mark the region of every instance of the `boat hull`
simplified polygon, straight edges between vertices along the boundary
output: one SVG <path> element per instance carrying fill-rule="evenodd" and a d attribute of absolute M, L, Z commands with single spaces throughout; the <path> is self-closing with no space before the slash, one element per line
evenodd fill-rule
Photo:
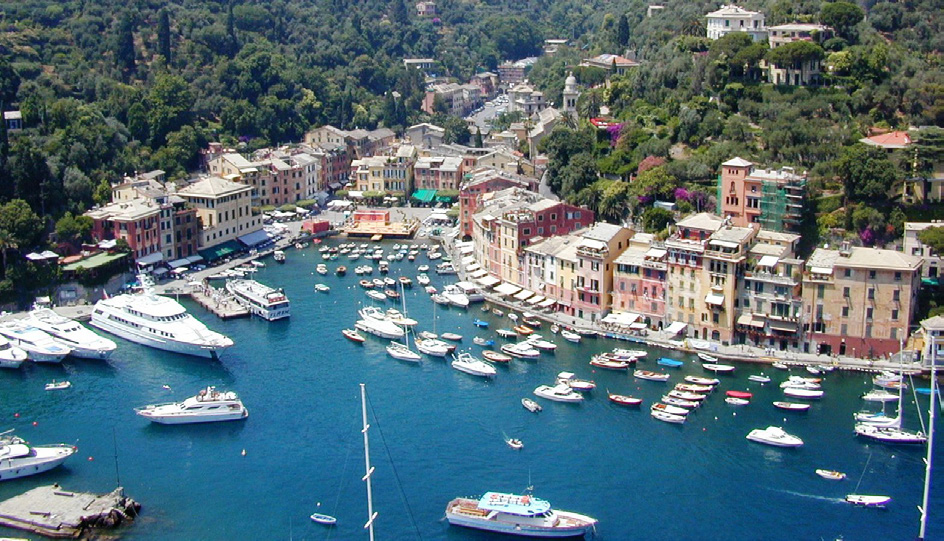
<path fill-rule="evenodd" d="M 97 317 L 93 314 L 90 324 L 97 328 L 134 343 L 157 349 L 181 354 L 213 359 L 217 358 L 220 350 L 225 348 L 222 346 L 205 346 L 168 340 L 161 340 L 146 334 L 139 333 L 125 327 L 115 325 L 106 319 Z"/>
<path fill-rule="evenodd" d="M 521 537 L 544 538 L 571 538 L 584 535 L 593 529 L 592 525 L 567 528 L 555 528 L 521 525 L 510 522 L 501 522 L 485 519 L 479 519 L 451 514 L 447 514 L 446 518 L 450 525 L 459 526 Z"/>
<path fill-rule="evenodd" d="M 34 456 L 0 461 L 0 481 L 14 479 L 33 475 L 45 472 L 59 466 L 75 452 L 75 448 L 65 445 L 53 445 L 41 446 L 32 446 L 32 450 L 37 454 Z"/>
<path fill-rule="evenodd" d="M 209 415 L 205 414 L 197 415 L 188 415 L 184 414 L 176 415 L 155 415 L 149 414 L 145 411 L 137 411 L 138 415 L 142 416 L 155 423 L 169 425 L 194 424 L 242 420 L 248 418 L 248 409 L 242 408 L 239 412 L 227 412 L 216 415 Z"/>

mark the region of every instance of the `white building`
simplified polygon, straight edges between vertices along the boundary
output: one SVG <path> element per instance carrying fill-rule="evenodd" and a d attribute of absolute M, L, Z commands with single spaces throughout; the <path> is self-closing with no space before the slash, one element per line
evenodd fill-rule
<path fill-rule="evenodd" d="M 931 248 L 923 244 L 917 237 L 920 232 L 932 227 L 944 227 L 944 221 L 936 221 L 934 222 L 905 222 L 904 227 L 904 233 L 903 250 L 905 254 L 916 256 L 921 258 L 924 262 L 923 269 L 923 278 L 939 278 L 944 265 L 940 254 L 935 253 Z"/>
<path fill-rule="evenodd" d="M 720 9 L 706 15 L 707 21 L 707 38 L 714 40 L 718 39 L 731 32 L 744 32 L 749 33 L 755 42 L 765 40 L 767 36 L 767 30 L 765 26 L 765 17 L 763 13 L 746 10 L 738 6 L 733 5 L 722 5 Z"/>

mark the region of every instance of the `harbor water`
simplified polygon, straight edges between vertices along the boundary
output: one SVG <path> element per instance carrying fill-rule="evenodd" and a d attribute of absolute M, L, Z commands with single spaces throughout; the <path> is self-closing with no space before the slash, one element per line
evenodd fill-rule
<path fill-rule="evenodd" d="M 519 492 L 528 488 L 555 507 L 587 514 L 600 520 L 595 537 L 605 540 L 654 539 L 783 540 L 806 539 L 913 539 L 917 534 L 924 475 L 925 446 L 897 447 L 867 442 L 853 435 L 853 413 L 864 406 L 858 396 L 871 388 L 870 374 L 833 372 L 823 375 L 825 395 L 806 414 L 777 410 L 771 402 L 785 399 L 779 385 L 789 374 L 766 365 L 740 365 L 682 426 L 653 420 L 647 408 L 688 374 L 711 377 L 691 354 L 652 349 L 638 368 L 673 373 L 668 383 L 637 380 L 629 373 L 595 370 L 587 363 L 595 352 L 638 345 L 599 338 L 572 344 L 552 335 L 546 325 L 540 332 L 559 347 L 535 361 L 514 360 L 490 382 L 452 369 L 446 360 L 425 357 L 419 365 L 394 360 L 385 353 L 385 341 L 370 336 L 362 346 L 345 340 L 340 331 L 355 325 L 357 308 L 370 301 L 359 286 L 353 267 L 377 262 L 339 258 L 324 277 L 314 271 L 322 256 L 315 246 L 289 251 L 284 266 L 270 260 L 254 277 L 267 285 L 284 288 L 292 303 L 291 319 L 270 323 L 257 318 L 222 322 L 190 301 L 181 301 L 202 321 L 236 341 L 218 362 L 152 350 L 114 338 L 120 347 L 109 361 L 66 360 L 61 366 L 26 364 L 19 370 L 0 370 L 0 425 L 35 443 L 75 443 L 79 451 L 63 466 L 42 475 L 0 483 L 0 500 L 53 481 L 70 490 L 108 492 L 119 482 L 143 507 L 141 518 L 121 536 L 134 540 L 364 539 L 367 514 L 359 382 L 367 385 L 377 539 L 487 540 L 498 536 L 449 526 L 442 516 L 450 499 L 493 491 Z M 514 326 L 510 319 L 482 312 L 478 304 L 466 310 L 437 306 L 415 281 L 417 264 L 429 263 L 422 254 L 414 262 L 392 262 L 390 276 L 407 275 L 415 280 L 404 296 L 407 314 L 421 322 L 416 329 L 462 334 L 459 350 L 482 351 L 471 339 L 479 335 L 503 343 L 494 330 Z M 135 415 L 132 408 L 151 403 L 182 400 L 209 385 L 238 392 L 250 413 L 246 421 L 184 426 L 156 426 Z M 582 404 L 564 404 L 533 397 L 537 385 L 552 383 L 561 370 L 597 382 Z M 745 440 L 748 431 L 777 425 L 806 442 L 798 449 L 779 449 Z M 928 539 L 944 539 L 944 486 L 933 478 Z M 853 492 L 893 497 L 887 510 L 855 508 L 842 500 Z M 919 407 L 908 390 L 904 427 L 920 430 L 919 412 L 927 423 L 928 396 L 919 396 Z M 725 390 L 746 390 L 754 394 L 750 405 L 738 407 L 724 403 Z M 621 407 L 607 400 L 607 391 L 644 398 L 642 408 Z M 816 468 L 844 471 L 848 479 L 830 482 L 815 475 Z M 308 520 L 313 511 L 338 517 L 332 528 Z M 43 385 L 55 379 L 72 381 L 71 389 L 46 392 Z M 536 398 L 544 410 L 534 414 L 520 406 L 521 397 Z M 679 369 L 658 366 L 661 355 L 685 362 Z M 774 380 L 764 385 L 749 381 L 747 376 L 764 372 Z M 524 449 L 514 451 L 504 442 L 509 436 L 523 440 Z M 435 287 L 456 280 L 429 272 Z M 938 426 L 936 465 L 944 459 Z M 339 264 L 349 267 L 345 278 L 332 273 Z M 490 322 L 488 330 L 473 326 L 476 317 Z M 330 293 L 315 292 L 314 283 L 327 283 Z M 22 532 L 0 529 L 0 536 L 25 536 Z"/>

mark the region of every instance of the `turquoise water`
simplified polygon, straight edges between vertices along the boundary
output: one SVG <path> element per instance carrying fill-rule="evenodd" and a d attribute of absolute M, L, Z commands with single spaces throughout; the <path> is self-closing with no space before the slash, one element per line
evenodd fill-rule
<path fill-rule="evenodd" d="M 905 539 L 917 536 L 925 450 L 868 444 L 853 437 L 851 416 L 869 386 L 866 374 L 828 374 L 824 386 L 827 395 L 803 415 L 775 409 L 770 402 L 783 398 L 778 385 L 787 374 L 765 367 L 775 381 L 763 386 L 746 380 L 760 366 L 741 365 L 682 427 L 651 419 L 647 408 L 686 374 L 706 375 L 690 355 L 653 350 L 640 368 L 673 371 L 669 384 L 635 380 L 629 373 L 590 370 L 590 354 L 626 344 L 597 338 L 576 346 L 555 337 L 559 350 L 536 361 L 514 361 L 489 382 L 453 370 L 445 360 L 425 359 L 418 367 L 386 357 L 383 341 L 371 337 L 361 346 L 346 341 L 339 331 L 354 324 L 358 304 L 368 302 L 352 270 L 365 260 L 331 262 L 351 269 L 346 278 L 313 273 L 321 259 L 315 248 L 289 252 L 285 266 L 269 262 L 256 279 L 285 289 L 293 303 L 291 321 L 269 323 L 254 318 L 223 323 L 190 302 L 190 311 L 237 342 L 218 362 L 158 352 L 119 340 L 119 349 L 109 362 L 69 360 L 60 367 L 26 365 L 19 371 L 0 371 L 0 429 L 12 428 L 34 443 L 75 442 L 80 450 L 65 466 L 42 475 L 0 484 L 0 499 L 54 481 L 71 490 L 109 492 L 116 484 L 116 472 L 128 494 L 143 504 L 143 515 L 124 535 L 133 540 L 211 539 L 365 539 L 366 505 L 359 384 L 368 384 L 377 539 L 486 540 L 497 536 L 451 527 L 442 519 L 445 504 L 455 496 L 524 489 L 529 484 L 555 507 L 586 513 L 600 520 L 597 539 Z M 154 426 L 132 413 L 136 405 L 187 398 L 209 383 L 239 392 L 251 414 L 245 422 L 184 426 Z M 429 330 L 456 332 L 465 336 L 460 348 L 480 351 L 471 339 L 478 334 L 503 342 L 493 331 L 512 322 L 480 311 L 435 307 L 420 286 L 406 293 L 406 310 Z M 541 401 L 544 411 L 536 415 L 522 408 L 519 400 L 566 369 L 597 382 L 598 387 L 579 406 Z M 806 441 L 801 449 L 783 450 L 746 441 L 749 430 L 776 424 Z M 860 493 L 889 495 L 894 499 L 888 510 L 858 509 L 841 502 L 845 494 L 853 492 L 861 476 Z M 930 539 L 944 538 L 944 499 L 938 482 L 932 488 Z M 752 390 L 754 403 L 738 409 L 723 402 L 724 389 Z M 605 390 L 645 398 L 642 409 L 611 405 Z M 314 510 L 338 517 L 338 526 L 329 529 L 307 519 Z M 814 474 L 816 467 L 846 471 L 848 480 L 825 481 Z M 71 379 L 72 389 L 45 393 L 43 384 L 54 379 Z M 414 263 L 391 263 L 391 277 L 402 272 L 415 278 Z M 686 361 L 679 370 L 657 366 L 660 355 Z M 516 452 L 503 443 L 504 435 L 523 439 L 524 449 Z M 906 412 L 906 426 L 919 428 L 914 404 Z M 487 331 L 472 326 L 476 316 L 492 322 Z M 312 290 L 316 281 L 332 286 L 328 295 Z M 0 529 L 0 535 L 24 535 Z M 438 288 L 443 280 L 430 273 Z"/>

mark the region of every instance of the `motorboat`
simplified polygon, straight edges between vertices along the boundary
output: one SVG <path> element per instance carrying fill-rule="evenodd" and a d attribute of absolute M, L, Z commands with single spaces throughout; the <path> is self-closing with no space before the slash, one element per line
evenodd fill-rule
<path fill-rule="evenodd" d="M 608 392 L 608 399 L 614 403 L 619 405 L 626 406 L 637 406 L 641 404 L 643 400 L 641 398 L 637 398 L 626 395 L 616 394 Z"/>
<path fill-rule="evenodd" d="M 560 330 L 560 336 L 566 340 L 570 342 L 577 343 L 581 343 L 582 337 L 578 334 L 565 329 Z"/>
<path fill-rule="evenodd" d="M 472 342 L 476 345 L 484 347 L 489 347 L 494 345 L 494 340 L 488 339 L 481 337 L 475 337 Z"/>
<path fill-rule="evenodd" d="M 524 446 L 523 442 L 519 439 L 515 438 L 507 438 L 505 441 L 507 445 L 513 449 L 518 450 L 522 449 Z"/>
<path fill-rule="evenodd" d="M 657 362 L 658 365 L 676 368 L 681 367 L 684 363 L 683 361 L 662 357 Z"/>
<path fill-rule="evenodd" d="M 430 285 L 424 287 L 424 291 L 428 294 L 432 295 L 436 294 L 438 290 L 434 287 L 434 286 Z"/>
<path fill-rule="evenodd" d="M 499 352 L 494 351 L 490 350 L 484 350 L 481 355 L 487 360 L 493 362 L 503 363 L 507 363 L 511 361 L 512 357 Z"/>
<path fill-rule="evenodd" d="M 388 308 L 384 313 L 385 318 L 396 325 L 412 327 L 418 324 L 417 320 L 407 317 L 399 310 L 395 308 Z"/>
<path fill-rule="evenodd" d="M 458 273 L 452 263 L 445 262 L 437 265 L 435 269 L 435 273 L 442 275 L 454 275 Z M 431 255 L 429 259 L 434 259 Z"/>
<path fill-rule="evenodd" d="M 891 426 L 877 426 L 873 424 L 863 423 L 855 424 L 854 430 L 856 435 L 865 437 L 885 443 L 894 444 L 922 444 L 928 441 L 927 435 L 921 432 L 915 432 Z"/>
<path fill-rule="evenodd" d="M 386 284 L 383 279 L 377 278 L 371 280 L 371 282 L 374 286 L 376 288 L 383 288 L 387 285 Z"/>
<path fill-rule="evenodd" d="M 522 398 L 521 403 L 523 407 L 531 412 L 536 413 L 542 411 L 543 408 L 535 401 L 529 398 Z"/>
<path fill-rule="evenodd" d="M 846 474 L 841 472 L 831 470 L 821 469 L 816 469 L 815 472 L 816 474 L 825 479 L 832 480 L 842 480 L 846 478 Z"/>
<path fill-rule="evenodd" d="M 725 402 L 731 405 L 741 406 L 743 405 L 747 405 L 751 402 L 745 399 L 733 397 L 726 397 Z"/>
<path fill-rule="evenodd" d="M 704 369 L 712 371 L 718 373 L 729 373 L 735 371 L 735 366 L 731 365 L 720 364 L 710 363 L 703 363 L 702 366 Z"/>
<path fill-rule="evenodd" d="M 884 411 L 876 412 L 856 412 L 853 416 L 857 423 L 863 423 L 885 427 L 892 427 L 901 428 L 901 415 L 899 414 L 894 417 L 887 415 Z"/>
<path fill-rule="evenodd" d="M 808 372 L 812 374 L 817 375 L 821 373 L 820 369 L 816 367 L 811 365 L 807 365 L 805 368 Z"/>
<path fill-rule="evenodd" d="M 857 506 L 883 508 L 893 499 L 891 497 L 878 495 L 868 495 L 850 494 L 845 497 L 846 502 Z"/>
<path fill-rule="evenodd" d="M 683 415 L 669 413 L 655 406 L 666 406 L 663 404 L 654 404 L 652 408 L 650 408 L 650 415 L 656 419 L 664 422 L 676 424 L 682 424 L 686 421 L 687 417 Z"/>
<path fill-rule="evenodd" d="M 557 383 L 562 383 L 571 387 L 572 389 L 583 392 L 587 392 L 593 390 L 597 385 L 591 380 L 587 380 L 576 378 L 574 373 L 564 371 L 566 372 L 560 372 L 557 377 Z"/>
<path fill-rule="evenodd" d="M 6 368 L 15 369 L 20 367 L 28 358 L 26 351 L 19 347 L 13 345 L 4 337 L 0 334 L 0 368 Z"/>
<path fill-rule="evenodd" d="M 780 409 L 795 411 L 806 411 L 810 409 L 811 405 L 809 404 L 794 403 L 782 401 L 774 401 L 773 404 L 776 407 Z"/>
<path fill-rule="evenodd" d="M 339 276 L 345 276 L 347 269 L 345 266 L 338 266 L 335 271 L 336 275 Z"/>
<path fill-rule="evenodd" d="M 508 329 L 498 329 L 497 331 L 496 329 L 496 334 L 503 338 L 512 338 L 517 336 L 517 333 L 515 331 Z"/>
<path fill-rule="evenodd" d="M 711 345 L 708 341 L 704 340 L 694 339 L 689 339 L 688 341 L 690 346 L 694 349 L 700 350 L 709 349 Z"/>
<path fill-rule="evenodd" d="M 680 391 L 707 394 L 714 390 L 714 387 L 709 385 L 685 384 L 680 383 L 675 386 L 675 389 Z"/>
<path fill-rule="evenodd" d="M 540 328 L 542 324 L 540 320 L 535 317 L 522 316 L 522 323 L 530 327 L 535 328 Z"/>
<path fill-rule="evenodd" d="M 150 405 L 134 409 L 137 414 L 153 422 L 161 424 L 188 424 L 240 420 L 248 417 L 248 411 L 235 392 L 229 391 L 223 392 L 217 391 L 214 386 L 208 386 L 196 395 L 178 403 L 169 403 Z"/>
<path fill-rule="evenodd" d="M 649 408 L 653 411 L 658 411 L 674 415 L 681 416 L 686 416 L 690 413 L 689 409 L 663 403 L 656 403 Z"/>
<path fill-rule="evenodd" d="M 13 429 L 0 433 L 0 481 L 29 476 L 47 471 L 60 465 L 76 452 L 76 447 L 64 444 L 32 445 L 20 437 L 13 435 Z"/>
<path fill-rule="evenodd" d="M 454 284 L 451 284 L 444 287 L 442 294 L 449 302 L 449 304 L 462 308 L 467 308 L 469 305 L 469 298 L 463 290 Z"/>
<path fill-rule="evenodd" d="M 384 289 L 383 293 L 385 297 L 392 300 L 396 300 L 400 298 L 400 294 L 396 291 L 392 289 Z"/>
<path fill-rule="evenodd" d="M 877 402 L 887 402 L 896 401 L 900 398 L 898 393 L 893 393 L 885 389 L 874 389 L 864 394 L 863 394 L 861 398 L 866 401 Z"/>
<path fill-rule="evenodd" d="M 763 374 L 758 375 L 750 375 L 748 378 L 750 381 L 762 383 L 768 383 L 772 380 L 770 377 Z"/>
<path fill-rule="evenodd" d="M 545 340 L 539 335 L 530 335 L 526 340 L 526 342 L 535 348 L 544 351 L 550 351 L 552 352 L 556 350 L 557 346 L 555 343 Z"/>
<path fill-rule="evenodd" d="M 365 292 L 368 297 L 375 301 L 382 302 L 387 300 L 387 296 L 382 292 L 371 289 Z"/>
<path fill-rule="evenodd" d="M 431 280 L 429 276 L 424 273 L 422 273 L 417 276 L 417 283 L 422 286 L 428 286 L 431 282 Z"/>
<path fill-rule="evenodd" d="M 670 374 L 666 373 L 662 373 L 645 370 L 635 370 L 633 374 L 635 378 L 653 381 L 664 382 L 671 378 Z"/>
<path fill-rule="evenodd" d="M 588 363 L 591 365 L 600 368 L 610 370 L 627 370 L 631 363 L 629 361 L 611 360 L 596 356 Z"/>
<path fill-rule="evenodd" d="M 456 333 L 448 332 L 446 332 L 441 334 L 441 338 L 452 341 L 461 341 L 463 337 L 460 335 Z"/>
<path fill-rule="evenodd" d="M 254 280 L 244 279 L 235 279 L 227 282 L 225 286 L 226 290 L 233 295 L 237 302 L 248 309 L 251 313 L 269 321 L 290 317 L 290 302 L 283 290 L 270 287 Z"/>
<path fill-rule="evenodd" d="M 507 316 L 511 321 L 516 322 L 518 321 L 519 317 L 518 315 L 512 312 L 509 312 Z"/>
<path fill-rule="evenodd" d="M 397 280 L 402 287 L 407 288 L 411 288 L 412 286 L 412 281 L 409 277 L 405 276 L 400 276 Z"/>
<path fill-rule="evenodd" d="M 26 352 L 28 358 L 36 362 L 49 363 L 59 363 L 71 352 L 70 348 L 56 340 L 52 336 L 23 320 L 14 320 L 0 323 L 0 334 L 12 344 L 20 348 Z"/>
<path fill-rule="evenodd" d="M 593 358 L 607 360 L 612 361 L 616 361 L 625 362 L 631 364 L 631 365 L 637 363 L 638 359 L 634 357 L 622 355 L 611 352 L 604 352 L 593 356 Z"/>
<path fill-rule="evenodd" d="M 749 440 L 769 445 L 780 447 L 798 447 L 803 445 L 803 441 L 799 438 L 785 432 L 781 427 L 770 426 L 765 429 L 754 429 L 745 437 Z"/>
<path fill-rule="evenodd" d="M 417 333 L 418 338 L 428 340 L 434 340 L 439 338 L 439 335 L 434 333 L 430 331 L 424 331 Z"/>
<path fill-rule="evenodd" d="M 69 318 L 60 315 L 48 308 L 39 308 L 31 311 L 25 321 L 48 334 L 58 341 L 71 349 L 71 356 L 90 359 L 106 359 L 113 353 L 117 346 L 114 342 L 95 333 L 78 322 Z"/>
<path fill-rule="evenodd" d="M 411 362 L 418 362 L 421 360 L 421 356 L 417 353 L 411 350 L 407 345 L 397 342 L 391 342 L 386 348 L 387 354 L 399 360 Z"/>
<path fill-rule="evenodd" d="M 789 366 L 784 363 L 780 362 L 773 362 L 771 366 L 777 369 L 782 370 L 789 370 Z"/>
<path fill-rule="evenodd" d="M 426 339 L 418 338 L 414 341 L 418 351 L 427 355 L 435 357 L 444 357 L 448 355 L 451 350 L 449 345 L 437 339 Z"/>
<path fill-rule="evenodd" d="M 633 350 L 620 348 L 616 348 L 612 350 L 613 354 L 625 357 L 637 359 L 641 359 L 647 356 L 647 352 L 644 350 Z"/>
<path fill-rule="evenodd" d="M 701 385 L 715 386 L 719 384 L 720 380 L 713 378 L 706 378 L 695 376 L 685 376 L 684 381 L 694 384 Z"/>
<path fill-rule="evenodd" d="M 726 392 L 726 396 L 731 397 L 750 400 L 753 396 L 752 393 L 746 391 L 728 390 Z"/>
<path fill-rule="evenodd" d="M 366 338 L 354 329 L 342 329 L 342 335 L 347 339 L 357 343 L 361 343 L 365 342 Z"/>
<path fill-rule="evenodd" d="M 780 388 L 793 388 L 815 390 L 820 389 L 821 385 L 818 383 L 806 380 L 803 378 L 793 376 L 786 381 L 781 383 Z"/>
<path fill-rule="evenodd" d="M 495 376 L 497 372 L 494 366 L 480 359 L 476 358 L 467 352 L 462 352 L 455 356 L 451 366 L 457 370 L 471 375 L 489 378 Z"/>
<path fill-rule="evenodd" d="M 701 393 L 697 393 L 673 389 L 667 393 L 667 396 L 684 400 L 696 402 L 700 402 L 704 400 L 707 395 Z"/>
<path fill-rule="evenodd" d="M 534 329 L 526 325 L 517 325 L 513 327 L 513 328 L 517 334 L 524 336 L 528 336 L 534 333 Z"/>
<path fill-rule="evenodd" d="M 682 399 L 680 398 L 665 395 L 660 398 L 664 404 L 685 408 L 689 409 L 693 409 L 699 407 L 700 403 L 695 401 Z"/>
<path fill-rule="evenodd" d="M 487 492 L 480 498 L 455 498 L 446 506 L 445 518 L 451 525 L 460 526 L 510 535 L 547 538 L 583 536 L 592 531 L 597 523 L 596 519 L 582 514 L 552 509 L 548 501 L 528 495 L 519 495 L 507 493 Z"/>
<path fill-rule="evenodd" d="M 233 341 L 224 335 L 208 329 L 206 325 L 188 313 L 180 303 L 169 297 L 156 295 L 149 277 L 141 276 L 143 291 L 139 294 L 123 294 L 97 301 L 91 314 L 91 325 L 135 343 L 162 350 L 208 358 L 217 358 L 220 351 L 233 345 Z"/>
<path fill-rule="evenodd" d="M 792 387 L 787 387 L 783 389 L 784 394 L 791 397 L 805 399 L 821 399 L 824 394 L 823 390 L 818 390 Z"/>
<path fill-rule="evenodd" d="M 319 292 L 325 293 L 330 292 L 330 287 L 325 284 L 319 283 L 314 285 L 314 289 Z"/>
<path fill-rule="evenodd" d="M 316 267 L 316 272 L 321 275 L 325 275 L 329 272 L 326 265 L 322 263 L 323 264 L 318 264 Z"/>
<path fill-rule="evenodd" d="M 700 359 L 708 363 L 718 363 L 719 359 L 716 357 L 706 353 L 700 352 L 696 354 Z"/>
<path fill-rule="evenodd" d="M 474 319 L 473 324 L 477 327 L 482 328 L 486 328 L 490 325 L 487 321 L 479 319 Z"/>
<path fill-rule="evenodd" d="M 500 317 L 504 316 L 504 312 L 498 308 L 494 308 L 492 311 L 492 312 L 495 316 Z"/>
<path fill-rule="evenodd" d="M 573 390 L 569 385 L 559 383 L 555 385 L 543 385 L 539 386 L 534 390 L 534 394 L 539 397 L 545 398 L 554 401 L 575 403 L 584 400 L 583 395 Z"/>
<path fill-rule="evenodd" d="M 504 344 L 500 348 L 503 353 L 519 358 L 532 359 L 540 357 L 540 351 L 525 342 L 518 342 L 520 343 Z"/>
<path fill-rule="evenodd" d="M 277 262 L 281 264 L 284 264 L 286 260 L 286 256 L 284 251 L 280 250 L 275 250 L 273 254 L 273 259 Z"/>
<path fill-rule="evenodd" d="M 425 264 L 424 264 L 417 266 L 417 271 L 421 273 L 425 273 L 429 271 L 430 269 L 429 265 Z"/>
<path fill-rule="evenodd" d="M 446 305 L 450 304 L 449 299 L 444 296 L 440 294 L 432 294 L 430 298 L 434 303 L 442 305 Z"/>
<path fill-rule="evenodd" d="M 45 391 L 59 390 L 69 389 L 72 385 L 70 381 L 58 381 L 53 380 L 52 382 L 45 384 Z"/>
<path fill-rule="evenodd" d="M 355 324 L 355 329 L 364 332 L 386 339 L 402 339 L 405 333 L 402 327 L 392 322 L 385 319 L 377 319 L 368 317 L 358 320 Z"/>

